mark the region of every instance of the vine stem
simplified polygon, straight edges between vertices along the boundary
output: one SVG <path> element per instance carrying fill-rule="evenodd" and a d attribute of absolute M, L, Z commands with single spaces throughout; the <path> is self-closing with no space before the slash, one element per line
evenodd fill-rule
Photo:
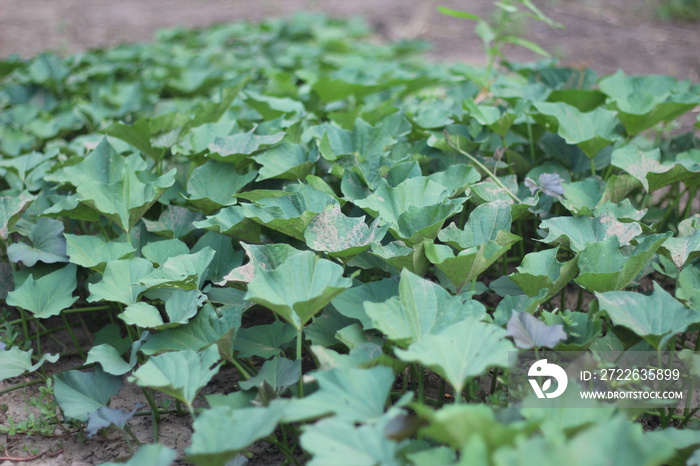
<path fill-rule="evenodd" d="M 40 379 L 20 384 L 10 387 L 6 389 L 0 390 L 0 395 L 3 395 L 19 389 L 25 388 L 34 385 L 39 384 L 44 382 L 44 380 Z"/>
<path fill-rule="evenodd" d="M 514 200 L 519 203 L 522 203 L 521 199 L 511 191 L 497 178 L 495 174 L 477 159 L 475 157 L 463 150 L 458 146 L 454 144 L 450 138 L 450 137 L 446 130 L 444 133 L 448 145 L 456 150 L 461 154 L 465 156 L 480 169 L 487 173 L 501 189 L 502 189 Z"/>
<path fill-rule="evenodd" d="M 298 392 L 299 398 L 304 398 L 303 380 L 302 357 L 303 328 L 299 328 L 297 333 L 296 352 L 296 358 L 299 363 L 300 367 L 300 371 L 298 383 Z"/>

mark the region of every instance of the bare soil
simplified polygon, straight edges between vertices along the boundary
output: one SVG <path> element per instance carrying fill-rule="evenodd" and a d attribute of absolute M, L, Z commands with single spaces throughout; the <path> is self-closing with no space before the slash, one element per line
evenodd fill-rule
<path fill-rule="evenodd" d="M 487 17 L 493 6 L 491 1 L 479 0 L 267 0 L 89 0 L 0 0 L 0 58 L 16 53 L 26 57 L 48 50 L 67 54 L 87 49 L 108 47 L 119 43 L 149 40 L 157 29 L 177 26 L 202 27 L 219 22 L 262 19 L 270 16 L 285 17 L 300 11 L 319 11 L 338 17 L 361 16 L 366 18 L 384 39 L 417 38 L 426 39 L 436 45 L 432 55 L 435 59 L 479 64 L 484 62 L 482 48 L 471 22 L 441 15 L 434 8 L 439 5 L 465 10 Z M 630 74 L 668 74 L 695 81 L 700 79 L 700 55 L 696 52 L 700 41 L 700 24 L 661 21 L 654 13 L 660 0 L 540 0 L 535 2 L 548 16 L 565 25 L 565 29 L 553 30 L 544 24 L 524 24 L 519 26 L 526 35 L 552 52 L 567 66 L 590 67 L 604 75 L 621 69 Z M 508 50 L 509 58 L 520 61 L 535 59 L 535 55 L 521 49 Z"/>
<path fill-rule="evenodd" d="M 480 40 L 473 31 L 473 23 L 441 15 L 434 9 L 438 5 L 465 10 L 487 17 L 493 3 L 485 0 L 353 0 L 183 0 L 0 0 L 0 59 L 15 53 L 27 57 L 46 51 L 68 54 L 88 49 L 109 47 L 119 43 L 150 40 L 157 29 L 177 26 L 204 27 L 215 23 L 289 16 L 300 11 L 319 11 L 338 17 L 363 16 L 376 30 L 380 39 L 389 40 L 407 38 L 428 40 L 435 45 L 430 57 L 436 61 L 466 62 L 477 65 L 485 62 Z M 601 74 L 609 74 L 621 69 L 629 74 L 667 74 L 696 82 L 700 81 L 700 24 L 663 22 L 654 15 L 654 0 L 541 0 L 536 2 L 551 18 L 565 25 L 565 29 L 555 30 L 541 24 L 519 24 L 522 33 L 553 53 L 564 66 L 592 68 Z M 29 464 L 83 466 L 126 458 L 130 454 L 126 442 L 117 431 L 107 438 L 88 440 L 77 434 L 56 438 L 17 436 L 0 436 L 0 466 L 25 463 L 2 461 L 3 457 L 26 457 L 46 453 Z M 182 454 L 191 437 L 191 421 L 187 416 L 167 415 L 160 424 L 160 441 Z M 28 417 L 26 399 L 39 393 L 36 385 L 0 396 L 0 407 L 6 404 L 7 410 L 0 410 L 0 423 L 7 425 L 9 415 L 19 421 Z M 126 383 L 122 391 L 113 401 L 112 406 L 129 409 L 137 402 L 145 402 L 140 391 Z M 153 434 L 150 417 L 142 415 L 129 422 L 134 432 L 144 443 L 151 443 Z M 284 459 L 261 444 L 254 447 L 257 457 L 250 464 L 279 464 Z M 231 389 L 233 375 L 230 371 L 222 371 L 206 391 Z M 509 59 L 516 61 L 530 61 L 538 58 L 529 52 L 515 48 L 506 51 Z M 0 390 L 31 380 L 25 377 L 0 382 Z"/>

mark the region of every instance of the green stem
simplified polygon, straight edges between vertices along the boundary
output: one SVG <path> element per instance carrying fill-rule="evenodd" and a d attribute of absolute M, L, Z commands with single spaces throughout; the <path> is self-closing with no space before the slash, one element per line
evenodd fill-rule
<path fill-rule="evenodd" d="M 175 399 L 175 408 L 179 416 L 183 416 L 186 414 L 184 410 L 182 408 L 182 404 L 179 399 Z"/>
<path fill-rule="evenodd" d="M 527 124 L 527 130 L 529 142 L 530 150 L 530 154 L 532 161 L 533 164 L 536 164 L 537 160 L 536 159 L 535 145 L 534 141 L 534 137 L 532 129 L 532 125 L 529 118 L 528 117 Z"/>
<path fill-rule="evenodd" d="M 161 419 L 158 411 L 157 406 L 154 400 L 153 393 L 153 389 L 148 390 L 143 387 L 141 389 L 151 409 L 154 414 L 155 423 L 159 423 Z"/>
<path fill-rule="evenodd" d="M 28 319 L 25 310 L 21 308 L 18 308 L 20 313 L 22 326 L 24 335 L 25 341 L 30 341 L 29 332 Z"/>
<path fill-rule="evenodd" d="M 689 218 L 693 201 L 694 200 L 696 196 L 698 191 L 698 187 L 697 186 L 690 190 L 689 192 L 687 201 L 683 214 L 683 219 Z"/>
<path fill-rule="evenodd" d="M 493 369 L 492 373 L 492 377 L 490 389 L 489 395 L 495 393 L 497 385 L 498 369 Z"/>
<path fill-rule="evenodd" d="M 13 386 L 6 389 L 0 390 L 0 395 L 3 395 L 19 389 L 22 389 L 27 387 L 45 382 L 45 380 L 39 379 L 40 380 L 36 380 L 16 385 Z"/>
<path fill-rule="evenodd" d="M 488 174 L 498 186 L 502 189 L 514 200 L 518 203 L 522 203 L 522 201 L 513 193 L 496 177 L 494 173 L 490 170 L 477 159 L 473 156 L 460 148 L 454 144 L 450 138 L 449 134 L 445 131 L 444 135 L 445 135 L 448 145 L 456 150 L 461 154 L 465 156 L 480 169 Z"/>
<path fill-rule="evenodd" d="M 86 358 L 86 354 L 83 349 L 75 335 L 65 315 L 61 314 L 61 316 L 68 332 L 71 339 L 76 349 L 83 360 L 87 359 Z"/>
<path fill-rule="evenodd" d="M 231 361 L 232 363 L 236 368 L 241 376 L 246 380 L 250 378 L 250 375 L 236 359 L 237 358 L 232 358 Z"/>
<path fill-rule="evenodd" d="M 591 174 L 595 177 L 596 175 L 596 171 L 595 162 L 593 158 L 591 158 L 590 161 Z"/>
<path fill-rule="evenodd" d="M 130 426 L 126 425 L 125 424 L 124 429 L 139 447 L 140 446 L 142 445 L 138 438 L 133 431 Z"/>
<path fill-rule="evenodd" d="M 73 308 L 64 310 L 61 312 L 65 314 L 74 313 L 87 312 L 91 311 L 104 310 L 110 309 L 110 305 L 103 305 L 101 306 L 93 306 L 81 308 Z"/>
<path fill-rule="evenodd" d="M 300 466 L 302 465 L 298 460 L 287 447 L 288 446 L 280 442 L 272 436 L 271 436 L 263 440 L 277 447 L 280 452 L 286 457 L 288 461 Z"/>
<path fill-rule="evenodd" d="M 577 311 L 580 312 L 581 312 L 582 305 L 583 299 L 583 288 L 581 287 L 580 286 L 579 290 L 577 302 Z"/>
<path fill-rule="evenodd" d="M 560 304 L 560 312 L 562 312 L 564 311 L 566 306 L 565 299 L 566 294 L 565 291 L 565 287 L 561 289 Z"/>
<path fill-rule="evenodd" d="M 298 394 L 299 398 L 304 398 L 303 380 L 302 357 L 303 328 L 299 328 L 297 333 L 296 352 L 296 358 L 299 362 L 300 368 L 300 373 L 298 383 Z"/>
<path fill-rule="evenodd" d="M 424 372 L 422 368 L 418 367 L 418 365 L 414 363 L 413 366 L 414 375 L 418 383 L 418 402 L 423 403 L 425 399 L 424 376 Z"/>

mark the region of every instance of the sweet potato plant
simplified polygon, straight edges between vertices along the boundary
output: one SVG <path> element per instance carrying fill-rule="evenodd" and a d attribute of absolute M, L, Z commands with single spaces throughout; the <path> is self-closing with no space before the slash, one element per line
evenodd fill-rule
<path fill-rule="evenodd" d="M 695 364 L 689 379 L 700 377 L 700 201 L 700 143 L 693 109 L 700 105 L 700 85 L 666 76 L 597 75 L 592 70 L 560 68 L 551 61 L 514 65 L 493 72 L 462 64 L 430 64 L 422 54 L 426 44 L 411 41 L 377 46 L 364 23 L 301 15 L 288 21 L 226 24 L 199 31 L 163 30 L 154 42 L 91 51 L 64 58 L 51 54 L 0 61 L 0 295 L 3 321 L 0 372 L 4 392 L 20 386 L 20 374 L 49 386 L 60 410 L 55 422 L 71 422 L 93 435 L 113 425 L 127 431 L 130 415 L 149 413 L 155 426 L 174 411 L 193 420 L 193 437 L 181 460 L 200 465 L 242 464 L 256 442 L 272 443 L 291 463 L 367 465 L 436 464 L 503 465 L 526 464 L 697 464 L 700 459 L 698 408 L 692 404 L 633 411 L 616 402 L 587 409 L 522 409 L 508 402 L 509 352 L 550 348 L 562 351 L 639 350 L 681 352 Z M 157 428 L 152 444 L 138 448 L 130 464 L 172 464 L 178 453 L 158 442 Z M 145 402 L 127 414 L 108 405 L 124 383 L 141 387 Z M 228 365 L 232 374 L 223 392 L 201 396 L 212 378 Z M 73 369 L 51 369 L 59 359 L 74 362 Z"/>

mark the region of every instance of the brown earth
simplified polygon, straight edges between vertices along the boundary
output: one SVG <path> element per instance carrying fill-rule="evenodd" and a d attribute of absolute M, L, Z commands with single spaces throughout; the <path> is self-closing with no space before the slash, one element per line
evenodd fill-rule
<path fill-rule="evenodd" d="M 107 47 L 121 42 L 149 40 L 156 29 L 183 25 L 201 27 L 224 21 L 257 20 L 272 16 L 288 16 L 303 10 L 321 11 L 334 16 L 364 16 L 385 39 L 423 38 L 436 44 L 432 57 L 442 60 L 463 61 L 477 64 L 484 62 L 480 41 L 473 31 L 473 22 L 442 16 L 434 9 L 438 5 L 465 10 L 487 17 L 492 8 L 492 2 L 481 0 L 262 0 L 255 1 L 233 0 L 19 0 L 0 0 L 0 58 L 15 53 L 28 56 L 47 50 L 69 53 L 91 48 Z M 541 0 L 536 2 L 545 13 L 564 25 L 566 29 L 554 30 L 543 24 L 520 25 L 522 32 L 560 58 L 564 66 L 589 66 L 604 75 L 621 69 L 630 74 L 668 74 L 695 81 L 700 80 L 700 26 L 696 23 L 675 23 L 659 21 L 654 7 L 662 0 Z M 521 49 L 508 50 L 509 57 L 516 60 L 532 60 L 536 56 Z"/>
<path fill-rule="evenodd" d="M 340 17 L 364 16 L 383 39 L 421 38 L 436 45 L 430 56 L 437 61 L 459 61 L 482 65 L 485 60 L 480 41 L 473 31 L 473 23 L 441 15 L 434 10 L 437 5 L 466 10 L 487 17 L 493 5 L 489 1 L 426 0 L 260 0 L 255 2 L 239 0 L 23 0 L 0 0 L 0 59 L 16 53 L 26 57 L 48 50 L 67 54 L 87 49 L 108 47 L 123 42 L 149 40 L 158 28 L 178 26 L 201 27 L 224 21 L 257 20 L 272 16 L 288 16 L 300 11 L 313 10 Z M 565 25 L 564 30 L 554 30 L 542 24 L 522 24 L 520 32 L 552 52 L 565 66 L 591 67 L 603 75 L 621 69 L 630 74 L 670 74 L 682 79 L 700 81 L 700 24 L 660 22 L 654 14 L 654 2 L 633 0 L 540 0 L 537 4 L 553 19 Z M 87 440 L 75 435 L 59 438 L 0 436 L 0 457 L 27 457 L 37 453 L 63 451 L 58 455 L 40 457 L 29 464 L 82 466 L 128 457 L 128 448 L 120 433 L 113 433 L 109 439 Z M 177 450 L 180 458 L 191 434 L 191 425 L 189 417 L 165 416 L 160 426 L 160 441 Z M 0 409 L 0 423 L 7 425 L 8 415 L 20 420 L 27 417 L 26 399 L 38 393 L 35 385 L 0 396 L 0 407 L 7 404 L 7 410 Z M 112 403 L 113 407 L 131 408 L 136 401 L 144 402 L 140 392 L 128 383 Z M 133 431 L 145 444 L 152 441 L 151 417 L 143 416 L 130 421 Z M 278 464 L 284 459 L 277 454 L 264 451 L 266 445 L 256 445 L 254 449 L 259 456 L 250 464 Z M 232 384 L 232 373 L 227 371 L 219 375 L 207 390 L 224 390 Z M 509 59 L 519 61 L 534 60 L 536 56 L 521 49 L 506 50 Z M 0 382 L 0 390 L 31 380 L 26 377 Z M 26 464 L 0 460 L 0 465 Z"/>

